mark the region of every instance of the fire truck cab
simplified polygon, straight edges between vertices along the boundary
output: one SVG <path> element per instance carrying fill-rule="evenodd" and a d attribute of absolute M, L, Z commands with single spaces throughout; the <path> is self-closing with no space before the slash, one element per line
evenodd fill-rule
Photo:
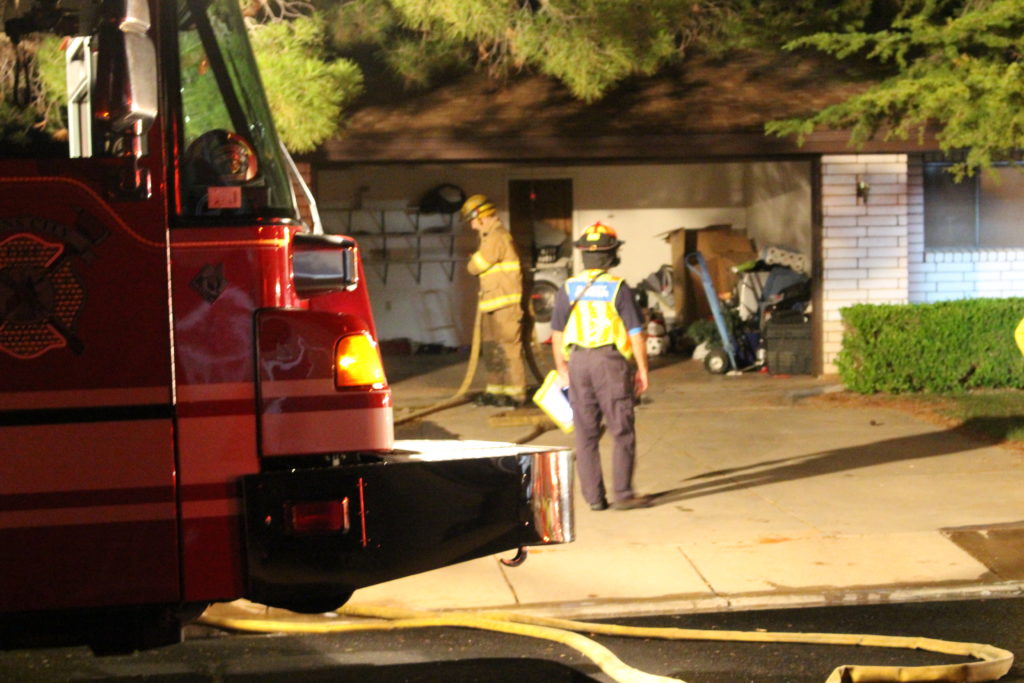
<path fill-rule="evenodd" d="M 477 442 L 394 442 L 391 395 L 381 361 L 357 242 L 345 236 L 314 234 L 298 219 L 288 156 L 279 142 L 236 0 L 35 0 L 5 5 L 4 29 L 22 75 L 8 101 L 30 107 L 31 58 L 63 60 L 66 70 L 66 131 L 54 136 L 31 129 L 20 141 L 0 143 L 0 549 L 0 618 L 81 610 L 158 615 L 163 624 L 187 607 L 242 597 L 303 612 L 337 608 L 359 587 L 501 551 L 573 540 L 571 455 L 562 449 Z"/>

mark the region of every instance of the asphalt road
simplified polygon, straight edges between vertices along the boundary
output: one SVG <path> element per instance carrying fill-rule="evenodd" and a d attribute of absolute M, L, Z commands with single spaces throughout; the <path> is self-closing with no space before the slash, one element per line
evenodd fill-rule
<path fill-rule="evenodd" d="M 311 636 L 239 635 L 192 627 L 190 639 L 178 645 L 125 656 L 95 658 L 85 647 L 0 651 L 0 681 L 22 683 L 72 681 L 189 683 L 232 682 L 286 683 L 332 681 L 364 681 L 370 683 L 527 681 L 584 683 L 612 681 L 583 656 L 559 644 L 516 636 L 451 628 Z M 1018 653 L 1024 652 L 1024 599 L 756 611 L 694 615 L 666 615 L 615 621 L 622 624 L 692 628 L 912 635 L 992 644 Z M 693 683 L 823 683 L 832 669 L 841 664 L 920 665 L 954 663 L 955 657 L 915 651 L 795 645 L 710 643 L 595 637 L 627 663 L 650 673 L 674 677 Z M 1001 681 L 1024 682 L 1024 665 L 1017 664 Z"/>

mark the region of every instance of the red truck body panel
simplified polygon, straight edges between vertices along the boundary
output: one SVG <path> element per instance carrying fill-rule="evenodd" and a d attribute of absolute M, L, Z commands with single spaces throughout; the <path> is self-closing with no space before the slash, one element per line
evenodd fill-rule
<path fill-rule="evenodd" d="M 566 450 L 498 444 L 394 444 L 391 392 L 384 376 L 358 244 L 343 236 L 310 234 L 296 218 L 284 165 L 235 0 L 154 0 L 144 3 L 96 3 L 97 14 L 85 11 L 87 3 L 20 5 L 27 13 L 14 20 L 64 31 L 64 18 L 83 22 L 68 54 L 69 72 L 108 86 L 126 74 L 152 67 L 160 98 L 144 127 L 130 92 L 115 91 L 113 104 L 140 118 L 118 127 L 107 120 L 79 136 L 94 146 L 48 144 L 0 162 L 0 614 L 91 608 L 143 607 L 134 612 L 172 614 L 187 604 L 248 597 L 273 605 L 318 611 L 335 607 L 361 586 L 524 545 L 565 542 L 572 538 L 571 462 Z M 73 61 L 97 51 L 97 67 Z"/>
<path fill-rule="evenodd" d="M 0 161 L 0 268 L 5 275 L 0 336 L 0 498 L 0 610 L 162 602 L 179 599 L 178 517 L 167 280 L 166 224 L 160 188 L 146 202 L 110 203 L 96 179 L 108 176 L 107 163 L 90 159 L 48 160 L 36 162 Z M 148 160 L 159 173 L 160 156 Z"/>

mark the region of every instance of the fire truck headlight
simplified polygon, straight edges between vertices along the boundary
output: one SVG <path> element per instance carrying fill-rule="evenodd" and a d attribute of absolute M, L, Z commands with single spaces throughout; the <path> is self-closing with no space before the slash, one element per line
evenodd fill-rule
<path fill-rule="evenodd" d="M 381 359 L 376 343 L 367 333 L 358 333 L 344 337 L 337 342 L 335 353 L 335 383 L 337 388 L 382 388 L 386 382 Z"/>

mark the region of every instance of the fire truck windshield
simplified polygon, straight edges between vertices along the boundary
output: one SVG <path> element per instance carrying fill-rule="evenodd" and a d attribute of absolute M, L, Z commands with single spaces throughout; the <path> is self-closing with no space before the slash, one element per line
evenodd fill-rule
<path fill-rule="evenodd" d="M 181 105 L 179 178 L 178 213 L 184 217 L 208 216 L 250 218 L 258 216 L 296 217 L 294 198 L 277 137 L 237 0 L 177 0 L 179 68 Z"/>

